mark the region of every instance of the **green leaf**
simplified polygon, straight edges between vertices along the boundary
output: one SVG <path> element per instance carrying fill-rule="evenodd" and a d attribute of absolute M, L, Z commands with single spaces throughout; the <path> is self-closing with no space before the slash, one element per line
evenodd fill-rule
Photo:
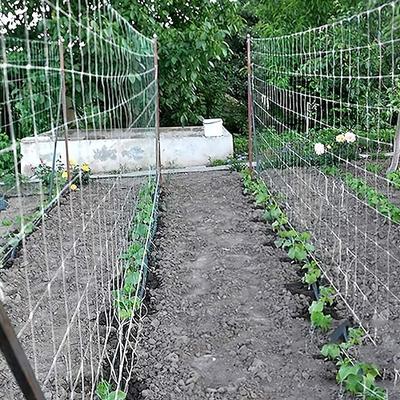
<path fill-rule="evenodd" d="M 96 389 L 96 394 L 101 400 L 105 400 L 109 394 L 109 393 L 111 386 L 107 381 L 103 380 L 99 382 Z"/>
<path fill-rule="evenodd" d="M 339 345 L 335 343 L 330 343 L 324 345 L 321 350 L 321 353 L 323 356 L 332 360 L 335 360 L 339 358 L 341 353 L 341 351 Z"/>
<path fill-rule="evenodd" d="M 107 400 L 125 400 L 127 395 L 127 394 L 123 393 L 125 392 L 119 391 L 112 391 L 108 396 Z"/>

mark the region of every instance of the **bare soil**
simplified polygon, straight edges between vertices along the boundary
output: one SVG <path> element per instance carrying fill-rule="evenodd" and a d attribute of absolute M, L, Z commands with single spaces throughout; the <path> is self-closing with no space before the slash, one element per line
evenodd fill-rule
<path fill-rule="evenodd" d="M 371 340 L 365 345 L 360 347 L 360 361 L 373 362 L 381 368 L 385 379 L 382 383 L 389 391 L 389 399 L 400 399 L 400 387 L 397 383 L 399 378 L 400 362 L 400 225 L 393 223 L 357 197 L 340 178 L 326 176 L 314 168 L 293 167 L 281 170 L 275 169 L 266 169 L 262 175 L 270 189 L 279 197 L 287 212 L 290 220 L 297 229 L 311 232 L 317 249 L 317 257 L 321 262 L 321 267 L 332 284 L 340 291 L 341 303 L 347 305 L 347 316 L 352 318 L 356 324 L 361 324 L 369 332 Z M 392 199 L 400 199 L 398 190 L 389 187 L 387 194 Z"/>
<path fill-rule="evenodd" d="M 0 280 L 5 284 L 6 308 L 47 399 L 92 398 L 93 388 L 98 381 L 109 350 L 107 341 L 117 330 L 108 322 L 113 319 L 111 294 L 121 253 L 127 246 L 129 224 L 135 209 L 137 191 L 142 179 L 112 179 L 92 182 L 77 192 L 72 192 L 62 197 L 56 207 L 52 209 L 38 229 L 28 237 L 12 265 L 6 269 L 0 270 Z M 0 355 L 0 399 L 22 399 L 21 395 L 4 360 Z"/>
<path fill-rule="evenodd" d="M 161 282 L 160 286 L 149 291 L 150 309 L 142 333 L 138 349 L 138 359 L 135 371 L 139 382 L 146 387 L 139 398 L 152 399 L 287 399 L 321 399 L 325 400 L 343 398 L 335 381 L 334 365 L 323 361 L 319 355 L 319 349 L 324 338 L 310 330 L 310 323 L 304 317 L 312 293 L 292 294 L 287 288 L 297 288 L 300 279 L 298 272 L 281 251 L 273 247 L 274 233 L 261 220 L 261 211 L 254 208 L 249 198 L 243 195 L 239 174 L 226 172 L 200 174 L 189 174 L 166 177 L 164 199 L 160 206 L 163 210 L 156 239 L 155 270 Z"/>

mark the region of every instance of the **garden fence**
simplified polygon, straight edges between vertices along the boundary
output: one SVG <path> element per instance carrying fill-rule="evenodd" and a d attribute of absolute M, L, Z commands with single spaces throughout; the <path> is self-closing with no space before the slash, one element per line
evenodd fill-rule
<path fill-rule="evenodd" d="M 251 38 L 251 83 L 250 87 L 254 138 L 254 154 L 258 172 L 269 187 L 284 204 L 290 221 L 296 229 L 311 232 L 317 250 L 314 256 L 323 271 L 323 279 L 336 289 L 341 303 L 345 304 L 354 322 L 361 325 L 372 342 L 390 341 L 399 330 L 398 314 L 400 309 L 400 173 L 397 169 L 400 133 L 400 1 L 393 1 L 378 7 L 324 26 L 285 36 L 263 39 Z M 393 355 L 396 350 L 392 345 L 388 351 Z"/>
<path fill-rule="evenodd" d="M 22 2 L 21 8 L 0 1 L 0 210 L 0 260 L 1 301 L 25 353 L 16 354 L 25 372 L 30 365 L 45 399 L 94 398 L 96 391 L 105 397 L 114 391 L 118 396 L 128 392 L 133 366 L 142 313 L 145 309 L 142 300 L 146 267 L 147 250 L 150 243 L 159 181 L 158 84 L 157 41 L 146 37 L 137 31 L 106 2 L 85 0 Z M 123 140 L 136 134 L 155 144 L 147 176 L 140 178 L 126 177 L 123 166 L 105 179 L 90 179 L 91 165 L 81 160 L 76 161 L 68 150 L 74 140 L 93 142 L 105 138 L 113 141 L 115 148 L 95 148 L 97 160 L 106 157 L 118 160 L 121 148 L 140 157 L 140 148 L 124 148 Z M 31 389 L 19 386 L 0 353 L 0 397 L 19 399 Z M 34 154 L 39 161 L 27 172 L 21 170 L 20 141 L 28 137 L 34 144 Z M 8 329 L 8 338 L 15 339 L 8 326 L 1 326 Z M 131 313 L 126 313 L 124 307 L 128 304 Z"/>

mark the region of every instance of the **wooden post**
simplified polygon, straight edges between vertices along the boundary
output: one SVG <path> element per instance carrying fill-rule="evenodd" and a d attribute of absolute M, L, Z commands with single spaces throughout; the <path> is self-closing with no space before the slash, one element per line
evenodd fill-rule
<path fill-rule="evenodd" d="M 396 130 L 394 142 L 394 151 L 390 166 L 389 167 L 387 171 L 387 173 L 393 172 L 397 170 L 399 162 L 400 156 L 400 109 L 398 113 L 398 114 Z"/>
<path fill-rule="evenodd" d="M 160 112 L 159 89 L 159 68 L 158 45 L 158 39 L 156 33 L 153 38 L 154 54 L 155 83 L 156 91 L 155 118 L 155 122 L 156 156 L 156 166 L 158 181 L 160 184 L 161 180 L 161 159 L 160 136 Z"/>
<path fill-rule="evenodd" d="M 250 171 L 253 172 L 253 125 L 252 120 L 253 116 L 252 91 L 252 76 L 251 53 L 251 37 L 248 33 L 247 38 L 247 61 L 248 83 L 248 97 L 247 95 L 248 109 L 248 159 Z"/>
<path fill-rule="evenodd" d="M 66 91 L 65 68 L 64 53 L 64 49 L 62 40 L 60 38 L 59 45 L 60 64 L 61 82 L 61 101 L 63 118 L 64 126 L 64 136 L 65 148 L 66 164 L 68 180 L 69 181 L 71 180 L 70 161 L 69 157 L 68 138 L 68 117 L 67 112 Z"/>
<path fill-rule="evenodd" d="M 17 338 L 15 332 L 3 306 L 0 301 L 0 348 L 22 392 L 27 400 L 45 400 L 45 398 L 23 349 Z"/>

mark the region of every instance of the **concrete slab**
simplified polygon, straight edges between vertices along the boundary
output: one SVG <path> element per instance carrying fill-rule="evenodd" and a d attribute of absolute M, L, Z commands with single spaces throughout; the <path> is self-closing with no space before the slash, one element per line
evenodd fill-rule
<path fill-rule="evenodd" d="M 79 164 L 85 162 L 89 163 L 93 173 L 112 173 L 118 171 L 138 171 L 155 169 L 155 134 L 154 129 L 141 129 L 102 131 L 70 131 L 68 144 L 70 159 Z M 160 133 L 161 160 L 163 168 L 179 168 L 203 166 L 207 165 L 210 160 L 225 159 L 233 154 L 233 139 L 231 134 L 224 128 L 222 136 L 214 137 L 205 137 L 203 127 L 176 127 L 172 128 L 161 128 Z M 32 168 L 38 165 L 42 160 L 51 166 L 54 148 L 54 139 L 48 136 L 38 136 L 21 139 L 21 152 L 22 156 L 21 165 L 22 173 L 26 175 L 32 175 Z M 65 143 L 61 137 L 57 142 L 56 154 L 65 164 Z"/>

